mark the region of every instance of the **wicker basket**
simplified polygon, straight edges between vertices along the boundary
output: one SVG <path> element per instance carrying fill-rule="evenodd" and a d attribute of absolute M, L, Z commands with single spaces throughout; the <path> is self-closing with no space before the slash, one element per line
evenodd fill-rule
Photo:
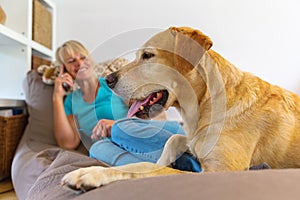
<path fill-rule="evenodd" d="M 33 3 L 33 29 L 32 34 L 33 40 L 41 44 L 50 49 L 52 49 L 52 15 L 42 3 L 38 0 L 34 0 Z"/>
<path fill-rule="evenodd" d="M 22 135 L 27 123 L 27 115 L 23 114 L 18 114 L 20 115 L 9 116 L 11 117 L 6 117 L 0 116 L 0 180 L 2 180 L 10 176 L 11 168 L 11 166 L 14 154 Z"/>

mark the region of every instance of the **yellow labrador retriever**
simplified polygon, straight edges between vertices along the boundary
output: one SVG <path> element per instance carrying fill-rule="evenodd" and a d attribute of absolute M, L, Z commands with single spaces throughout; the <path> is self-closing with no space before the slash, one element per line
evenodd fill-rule
<path fill-rule="evenodd" d="M 170 163 L 174 162 L 179 154 L 188 150 L 194 154 L 199 160 L 204 172 L 223 171 L 246 170 L 251 166 L 267 162 L 271 168 L 291 168 L 300 167 L 300 98 L 295 94 L 277 86 L 272 85 L 249 73 L 241 71 L 212 49 L 212 41 L 205 35 L 199 31 L 186 27 L 171 27 L 150 39 L 137 53 L 136 59 L 117 72 L 107 76 L 107 83 L 116 93 L 127 99 L 137 100 L 131 107 L 129 112 L 130 116 L 135 115 L 142 118 L 148 118 L 171 106 L 175 106 L 182 116 L 187 136 L 174 136 L 169 139 L 157 164 L 145 163 L 139 163 L 110 168 L 98 167 L 83 168 L 67 174 L 62 181 L 70 187 L 84 190 L 107 184 L 117 180 L 182 173 L 187 173 L 167 167 Z"/>

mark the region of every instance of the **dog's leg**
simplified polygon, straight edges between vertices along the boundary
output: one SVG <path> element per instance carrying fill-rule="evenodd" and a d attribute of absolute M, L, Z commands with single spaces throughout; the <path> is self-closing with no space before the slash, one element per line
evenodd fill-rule
<path fill-rule="evenodd" d="M 157 164 L 164 166 L 168 166 L 175 162 L 178 157 L 183 153 L 189 150 L 188 146 L 187 145 L 187 140 L 186 136 L 177 134 L 175 134 L 170 137 L 166 143 L 161 156 L 157 162 Z"/>
<path fill-rule="evenodd" d="M 65 175 L 62 180 L 62 184 L 67 186 L 72 189 L 76 190 L 87 191 L 100 186 L 108 184 L 115 181 L 122 180 L 137 178 L 150 177 L 163 175 L 174 174 L 189 173 L 166 167 L 155 164 L 146 162 L 140 162 L 142 163 L 137 163 L 120 166 L 114 167 L 106 167 L 96 166 L 84 168 L 79 169 L 71 172 Z"/>
<path fill-rule="evenodd" d="M 255 142 L 250 142 L 246 140 L 240 140 L 241 136 L 238 134 L 232 135 L 224 133 L 223 132 L 223 136 L 219 138 L 217 143 L 211 151 L 206 157 L 200 157 L 201 153 L 200 153 L 203 146 L 200 141 L 195 145 L 195 151 L 200 161 L 202 169 L 206 172 L 227 171 L 235 171 L 248 170 L 250 163 L 252 150 L 254 147 L 250 145 Z"/>

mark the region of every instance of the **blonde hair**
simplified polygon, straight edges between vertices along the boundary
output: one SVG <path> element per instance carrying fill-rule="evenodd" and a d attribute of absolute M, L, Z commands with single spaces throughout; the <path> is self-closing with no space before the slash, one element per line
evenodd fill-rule
<path fill-rule="evenodd" d="M 79 53 L 87 57 L 90 57 L 89 52 L 80 42 L 73 40 L 69 40 L 60 46 L 56 51 L 56 62 L 61 65 L 66 64 L 66 60 L 65 59 L 69 57 L 74 57 L 75 53 Z"/>

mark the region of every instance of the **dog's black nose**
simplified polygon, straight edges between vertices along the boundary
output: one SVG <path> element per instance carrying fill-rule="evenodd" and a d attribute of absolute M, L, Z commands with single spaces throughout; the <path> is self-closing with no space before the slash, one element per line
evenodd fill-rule
<path fill-rule="evenodd" d="M 106 81 L 108 86 L 112 89 L 113 89 L 118 81 L 117 73 L 115 72 L 112 73 L 106 76 Z"/>

